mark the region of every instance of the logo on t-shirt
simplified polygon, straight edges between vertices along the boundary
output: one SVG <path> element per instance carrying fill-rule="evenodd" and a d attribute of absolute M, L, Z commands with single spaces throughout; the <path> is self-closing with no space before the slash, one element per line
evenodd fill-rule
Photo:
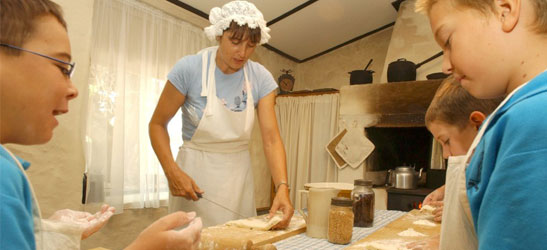
<path fill-rule="evenodd" d="M 222 101 L 225 107 L 229 109 L 234 112 L 239 112 L 244 111 L 247 105 L 247 92 L 245 88 L 244 88 L 236 94 L 232 99 L 232 102 L 225 101 L 227 100 L 223 98 Z M 229 96 L 227 99 L 230 100 Z"/>
<path fill-rule="evenodd" d="M 243 111 L 246 107 L 247 103 L 247 92 L 244 88 L 241 92 L 241 95 L 235 96 L 234 99 L 233 105 L 230 109 L 235 112 L 239 112 Z"/>

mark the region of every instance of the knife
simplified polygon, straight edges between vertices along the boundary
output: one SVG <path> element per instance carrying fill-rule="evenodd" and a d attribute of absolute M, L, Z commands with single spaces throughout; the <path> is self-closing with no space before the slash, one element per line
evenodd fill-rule
<path fill-rule="evenodd" d="M 234 211 L 227 207 L 221 204 L 209 199 L 205 197 L 200 193 L 195 192 L 198 198 L 206 200 L 226 210 L 230 211 L 230 212 L 239 216 L 242 218 L 246 218 L 249 216 L 244 216 L 239 213 Z"/>

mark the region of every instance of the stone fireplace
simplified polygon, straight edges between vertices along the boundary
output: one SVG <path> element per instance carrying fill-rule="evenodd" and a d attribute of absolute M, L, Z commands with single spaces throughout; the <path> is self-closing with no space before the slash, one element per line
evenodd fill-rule
<path fill-rule="evenodd" d="M 341 129 L 356 125 L 363 128 L 366 136 L 376 147 L 364 162 L 361 170 L 346 174 L 344 169 L 340 170 L 339 181 L 352 183 L 352 179 L 362 178 L 371 179 L 377 185 L 384 184 L 387 170 L 400 166 L 406 165 L 415 166 L 417 171 L 422 167 L 426 173 L 429 169 L 442 168 L 442 156 L 440 150 L 435 150 L 433 137 L 426 128 L 424 120 L 426 111 L 441 80 L 402 82 L 393 83 L 356 85 L 343 87 L 340 92 L 340 125 Z"/>
<path fill-rule="evenodd" d="M 408 211 L 419 207 L 427 194 L 444 183 L 444 176 L 442 152 L 425 126 L 425 112 L 442 80 L 400 82 L 394 83 L 355 85 L 343 87 L 340 92 L 340 130 L 351 126 L 363 129 L 366 136 L 375 146 L 374 150 L 367 158 L 359 169 L 344 168 L 338 171 L 338 181 L 351 183 L 355 179 L 363 178 L 372 180 L 376 187 L 375 193 L 383 197 L 387 209 Z M 406 190 L 389 187 L 385 188 L 386 176 L 389 170 L 403 165 L 414 166 L 417 171 L 422 167 L 425 175 L 418 184 L 418 189 Z"/>

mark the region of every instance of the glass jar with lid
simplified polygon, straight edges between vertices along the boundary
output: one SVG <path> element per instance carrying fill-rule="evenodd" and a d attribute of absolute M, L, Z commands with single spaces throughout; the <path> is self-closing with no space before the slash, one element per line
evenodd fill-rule
<path fill-rule="evenodd" d="M 351 195 L 353 202 L 354 226 L 359 227 L 372 227 L 374 218 L 374 205 L 375 195 L 372 189 L 372 181 L 368 180 L 358 179 L 354 181 L 354 188 Z"/>
<path fill-rule="evenodd" d="M 337 244 L 347 244 L 351 242 L 353 227 L 353 222 L 354 218 L 352 206 L 353 202 L 351 199 L 343 197 L 335 197 L 331 199 L 331 206 L 329 211 L 328 220 L 328 233 L 327 238 L 329 242 Z"/>

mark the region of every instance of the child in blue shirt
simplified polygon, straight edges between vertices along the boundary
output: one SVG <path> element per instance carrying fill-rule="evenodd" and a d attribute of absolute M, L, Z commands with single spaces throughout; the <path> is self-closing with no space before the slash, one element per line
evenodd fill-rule
<path fill-rule="evenodd" d="M 547 191 L 544 186 L 547 175 L 547 104 L 547 0 L 507 0 L 485 1 L 445 0 L 417 0 L 417 10 L 428 14 L 435 38 L 444 51 L 443 72 L 451 74 L 476 98 L 489 98 L 507 95 L 504 101 L 483 124 L 468 154 L 472 157 L 465 171 L 466 189 L 479 249 L 543 249 L 547 244 L 545 210 L 547 203 Z"/>

